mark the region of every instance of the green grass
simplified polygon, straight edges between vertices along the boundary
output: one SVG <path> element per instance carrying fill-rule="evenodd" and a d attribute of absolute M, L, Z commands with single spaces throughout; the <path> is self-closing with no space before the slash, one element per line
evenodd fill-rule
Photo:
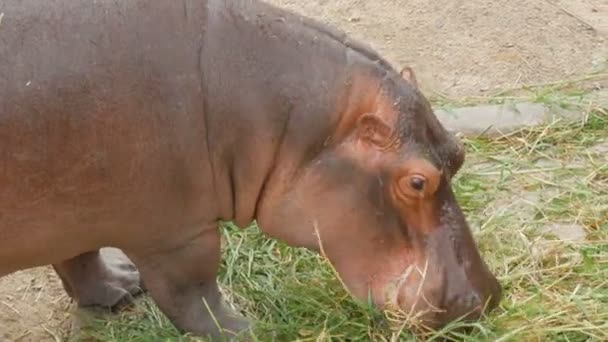
<path fill-rule="evenodd" d="M 586 108 L 589 112 L 585 122 L 554 123 L 496 139 L 480 138 L 466 140 L 468 155 L 466 165 L 454 181 L 454 189 L 473 230 L 482 254 L 504 287 L 504 297 L 499 307 L 487 319 L 467 324 L 473 328 L 466 336 L 454 329 L 464 324 L 457 322 L 428 338 L 433 341 L 443 337 L 449 340 L 487 341 L 608 341 L 608 154 L 594 153 L 593 147 L 603 141 L 608 144 L 608 114 L 599 108 Z M 388 326 L 387 313 L 379 312 L 350 298 L 342 288 L 328 264 L 317 254 L 262 237 L 255 225 L 242 231 L 226 223 L 222 228 L 224 239 L 224 257 L 219 278 L 227 295 L 255 324 L 249 338 L 260 341 L 399 341 L 416 340 L 407 330 L 395 331 Z M 136 307 L 109 319 L 94 322 L 83 332 L 87 340 L 114 341 L 184 341 L 197 339 L 180 336 L 151 302 L 146 299 Z M 560 240 L 544 229 L 555 223 L 575 224 L 585 230 L 586 238 L 578 241 Z M 544 94 L 552 99 L 573 99 L 569 96 Z"/>

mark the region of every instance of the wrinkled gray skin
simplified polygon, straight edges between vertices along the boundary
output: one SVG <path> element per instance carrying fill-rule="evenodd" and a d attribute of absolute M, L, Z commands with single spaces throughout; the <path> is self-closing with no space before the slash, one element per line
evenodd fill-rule
<path fill-rule="evenodd" d="M 431 326 L 440 326 L 462 315 L 478 319 L 486 302 L 495 307 L 501 288 L 482 260 L 448 183 L 465 158 L 461 146 L 443 129 L 415 85 L 413 74 L 402 76 L 373 51 L 320 24 L 255 1 L 157 1 L 3 0 L 0 4 L 0 198 L 0 276 L 23 269 L 52 263 L 67 291 L 80 305 L 113 307 L 139 293 L 142 278 L 154 301 L 180 331 L 198 334 L 221 334 L 202 303 L 203 297 L 223 328 L 234 331 L 245 329 L 247 322 L 223 306 L 215 278 L 221 254 L 217 220 L 232 220 L 242 226 L 256 218 L 266 235 L 318 251 L 320 244 L 354 296 L 365 300 L 369 292 L 379 307 L 393 304 L 416 313 L 435 307 L 442 311 L 421 316 Z M 110 245 L 125 252 L 105 250 L 98 249 Z"/>

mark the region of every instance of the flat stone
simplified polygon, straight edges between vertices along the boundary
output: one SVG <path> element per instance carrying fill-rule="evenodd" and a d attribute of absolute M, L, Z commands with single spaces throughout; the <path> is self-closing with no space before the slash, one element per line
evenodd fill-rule
<path fill-rule="evenodd" d="M 549 168 L 562 167 L 563 165 L 562 161 L 546 158 L 538 158 L 534 163 L 535 166 L 539 168 Z"/>
<path fill-rule="evenodd" d="M 608 107 L 608 88 L 604 88 L 593 92 L 587 96 L 587 97 L 590 102 L 591 107 L 595 107 L 606 108 Z M 607 68 L 608 66 L 608 58 L 607 56 L 606 63 Z M 608 79 L 604 82 L 608 83 Z"/>
<path fill-rule="evenodd" d="M 604 141 L 602 141 L 599 143 L 588 148 L 588 152 L 592 153 L 593 154 L 597 154 L 602 156 L 606 156 L 608 153 L 608 140 Z"/>
<path fill-rule="evenodd" d="M 439 108 L 435 110 L 435 114 L 447 130 L 469 136 L 487 135 L 488 136 L 498 136 L 511 133 L 527 127 L 532 127 L 548 123 L 559 118 L 571 120 L 582 117 L 581 113 L 557 108 L 549 108 L 542 104 L 522 102 L 524 103 L 497 105 L 489 105 L 451 109 Z"/>
<path fill-rule="evenodd" d="M 539 204 L 547 194 L 546 193 L 532 192 L 528 192 L 522 191 L 521 193 L 497 199 L 491 203 L 491 206 L 498 215 L 502 216 L 507 214 L 517 219 L 522 222 L 527 222 L 532 220 L 538 209 Z"/>
<path fill-rule="evenodd" d="M 564 243 L 578 243 L 586 241 L 586 233 L 584 227 L 571 223 L 553 223 L 541 229 L 544 236 L 537 238 L 531 247 L 531 255 L 533 259 L 539 262 L 554 262 L 558 259 L 564 262 L 567 260 L 576 264 L 581 262 L 582 258 L 579 252 L 569 250 L 564 248 Z M 555 237 L 552 240 L 548 235 Z"/>
<path fill-rule="evenodd" d="M 585 241 L 586 237 L 586 232 L 583 226 L 577 224 L 569 223 L 555 223 L 550 225 L 543 228 L 541 232 L 548 234 L 553 235 L 560 240 L 570 242 L 580 242 Z"/>

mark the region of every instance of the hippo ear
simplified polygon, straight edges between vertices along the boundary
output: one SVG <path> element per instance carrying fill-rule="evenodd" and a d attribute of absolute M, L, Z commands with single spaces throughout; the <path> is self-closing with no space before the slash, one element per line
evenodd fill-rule
<path fill-rule="evenodd" d="M 364 114 L 357 120 L 357 126 L 358 136 L 360 140 L 380 147 L 383 147 L 389 144 L 392 134 L 392 130 L 382 118 L 373 114 Z"/>
<path fill-rule="evenodd" d="M 406 66 L 401 70 L 400 74 L 404 80 L 405 80 L 409 83 L 416 88 L 418 88 L 418 82 L 414 72 L 412 68 L 408 66 Z"/>

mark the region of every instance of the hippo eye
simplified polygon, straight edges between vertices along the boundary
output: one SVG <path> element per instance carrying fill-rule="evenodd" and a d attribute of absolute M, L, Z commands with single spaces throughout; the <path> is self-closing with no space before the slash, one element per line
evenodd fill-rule
<path fill-rule="evenodd" d="M 398 188 L 401 199 L 406 201 L 417 200 L 423 199 L 431 194 L 427 192 L 432 189 L 433 183 L 426 177 L 420 174 L 413 174 L 402 178 L 399 182 Z"/>
<path fill-rule="evenodd" d="M 424 177 L 420 176 L 412 176 L 410 179 L 410 186 L 415 190 L 420 192 L 424 190 L 426 182 L 426 180 Z"/>

